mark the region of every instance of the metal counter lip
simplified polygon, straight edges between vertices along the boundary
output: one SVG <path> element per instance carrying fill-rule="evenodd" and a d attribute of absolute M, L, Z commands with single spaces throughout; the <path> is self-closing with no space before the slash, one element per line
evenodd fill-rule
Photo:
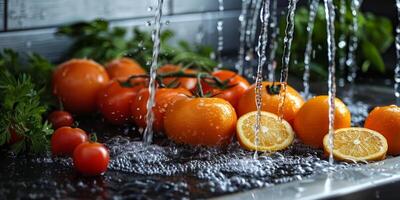
<path fill-rule="evenodd" d="M 398 157 L 390 158 L 379 162 L 373 163 L 358 167 L 353 167 L 337 171 L 332 174 L 328 175 L 328 173 L 318 175 L 301 180 L 269 187 L 257 189 L 239 193 L 223 196 L 216 198 L 211 198 L 218 200 L 242 200 L 246 199 L 263 200 L 274 199 L 285 200 L 300 199 L 304 200 L 315 199 L 319 199 L 344 195 L 396 181 L 400 181 L 400 156 Z M 374 171 L 383 171 L 376 174 L 368 175 L 364 173 L 368 171 L 371 173 Z M 327 187 L 329 183 L 329 191 Z"/>

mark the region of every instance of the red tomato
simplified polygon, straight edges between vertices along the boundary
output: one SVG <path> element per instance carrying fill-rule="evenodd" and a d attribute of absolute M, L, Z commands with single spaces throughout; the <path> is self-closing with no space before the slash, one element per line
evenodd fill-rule
<path fill-rule="evenodd" d="M 168 107 L 172 105 L 179 100 L 187 98 L 192 95 L 189 91 L 183 88 L 178 88 L 174 89 L 168 88 L 161 88 L 156 91 L 155 100 L 155 105 L 153 109 L 154 114 L 155 118 L 153 126 L 156 131 L 163 131 L 163 126 L 164 128 L 163 121 L 164 115 Z M 146 127 L 147 102 L 149 97 L 149 93 L 147 88 L 140 90 L 131 106 L 131 110 L 134 121 L 138 127 Z"/>
<path fill-rule="evenodd" d="M 110 77 L 110 79 L 116 79 L 122 81 L 124 81 L 132 75 L 145 74 L 146 74 L 146 71 L 141 67 L 139 63 L 134 60 L 130 58 L 120 58 L 114 60 L 107 64 L 106 68 L 107 72 Z"/>
<path fill-rule="evenodd" d="M 97 143 L 91 143 L 87 142 L 81 144 L 77 146 L 73 153 L 73 159 L 74 165 L 76 170 L 85 175 L 95 176 L 103 174 L 107 169 L 109 162 L 110 158 L 108 150 L 103 144 Z"/>
<path fill-rule="evenodd" d="M 64 126 L 72 126 L 74 122 L 74 120 L 72 116 L 69 112 L 63 111 L 54 111 L 48 116 L 48 120 L 52 125 L 54 129 L 57 129 Z"/>
<path fill-rule="evenodd" d="M 165 115 L 164 121 L 165 131 L 168 137 L 176 142 L 194 145 L 206 145 L 213 146 L 226 144 L 230 142 L 235 132 L 237 117 L 234 108 L 225 100 L 218 98 L 189 98 L 187 99 L 176 102 L 174 105 L 170 106 Z"/>
<path fill-rule="evenodd" d="M 131 121 L 131 114 L 130 107 L 132 103 L 134 98 L 139 90 L 144 87 L 140 86 L 131 87 L 122 87 L 120 83 L 116 81 L 111 81 L 108 85 L 99 92 L 97 100 L 97 104 L 100 111 L 105 119 L 111 123 L 117 125 L 121 125 L 130 121 Z"/>
<path fill-rule="evenodd" d="M 204 81 L 202 81 L 203 92 L 206 94 L 206 93 L 210 93 L 216 97 L 224 99 L 228 101 L 235 109 L 237 106 L 240 98 L 246 91 L 250 86 L 249 82 L 243 77 L 232 71 L 226 70 L 220 70 L 212 73 L 212 75 L 216 77 L 222 81 L 222 82 L 225 81 L 229 80 L 228 84 L 227 82 L 227 87 L 221 89 L 209 84 Z"/>
<path fill-rule="evenodd" d="M 181 87 L 189 90 L 193 90 L 196 86 L 197 81 L 196 78 L 185 78 L 187 77 L 180 78 L 176 78 L 170 77 L 172 78 L 165 78 L 163 79 L 163 83 L 166 85 L 170 84 L 177 79 L 179 83 L 179 87 Z M 175 65 L 168 64 L 163 66 L 162 66 L 156 71 L 160 74 L 170 73 L 177 72 L 182 69 L 180 68 L 182 67 Z M 185 69 L 184 72 L 190 74 L 195 74 L 196 72 L 195 70 L 187 69 Z"/>
<path fill-rule="evenodd" d="M 67 127 L 66 126 L 58 129 L 53 133 L 51 140 L 51 148 L 53 155 L 72 155 L 73 152 L 76 147 L 81 144 L 88 141 L 88 137 L 86 133 L 86 132 L 79 128 L 75 128 Z"/>
<path fill-rule="evenodd" d="M 66 110 L 76 113 L 89 113 L 96 110 L 96 96 L 99 90 L 100 90 L 109 82 L 109 78 L 103 67 L 94 61 L 85 59 L 73 59 L 58 66 L 53 75 L 52 83 L 54 95 L 58 97 L 62 102 Z"/>
<path fill-rule="evenodd" d="M 24 136 L 19 134 L 12 128 L 9 129 L 10 134 L 10 138 L 8 142 L 6 142 L 10 145 L 12 145 L 18 142 L 19 142 L 24 139 Z"/>

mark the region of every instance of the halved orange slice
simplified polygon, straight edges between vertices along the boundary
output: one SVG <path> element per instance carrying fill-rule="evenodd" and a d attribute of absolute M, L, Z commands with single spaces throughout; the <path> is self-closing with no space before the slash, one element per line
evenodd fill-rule
<path fill-rule="evenodd" d="M 343 128 L 335 131 L 334 134 L 334 139 L 333 156 L 338 160 L 351 161 L 355 162 L 360 161 L 372 161 L 381 160 L 385 158 L 388 147 L 387 142 L 384 136 L 377 132 L 369 129 L 363 128 Z M 328 143 L 328 135 L 324 136 L 323 143 L 325 151 L 329 153 L 330 149 Z"/>
<path fill-rule="evenodd" d="M 258 132 L 258 136 L 257 145 L 256 144 L 256 136 L 255 131 L 256 117 L 257 111 L 253 111 L 255 112 L 250 112 L 240 117 L 237 123 L 237 138 L 242 147 L 249 150 L 268 151 L 276 151 L 281 150 L 286 148 L 293 142 L 294 136 L 294 132 L 292 128 L 288 122 L 284 120 L 280 120 L 278 116 L 272 113 L 261 111 L 261 126 Z"/>

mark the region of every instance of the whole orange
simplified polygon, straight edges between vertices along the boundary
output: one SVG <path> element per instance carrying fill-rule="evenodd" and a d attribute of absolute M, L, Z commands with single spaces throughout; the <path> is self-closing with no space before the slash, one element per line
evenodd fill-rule
<path fill-rule="evenodd" d="M 300 94 L 294 89 L 291 86 L 287 85 L 286 92 L 286 96 L 283 109 L 283 118 L 291 124 L 295 116 L 298 111 L 304 103 L 304 101 Z M 261 91 L 262 101 L 262 110 L 276 114 L 278 114 L 280 99 L 279 94 L 272 93 L 270 89 L 273 84 L 272 82 L 263 82 Z M 249 112 L 257 110 L 256 106 L 255 91 L 255 85 L 253 84 L 242 96 L 239 101 L 237 107 L 237 112 L 239 116 L 241 116 Z M 280 83 L 276 83 L 276 86 L 283 85 Z"/>
<path fill-rule="evenodd" d="M 387 139 L 388 145 L 388 154 L 395 155 L 400 154 L 400 107 L 393 105 L 389 105 L 391 106 L 377 107 L 371 111 L 366 119 L 364 126 L 366 128 L 374 130 L 380 133 Z"/>
<path fill-rule="evenodd" d="M 234 109 L 228 101 L 218 98 L 190 98 L 178 101 L 173 105 L 169 107 L 165 115 L 164 122 L 165 133 L 170 139 L 178 143 L 181 143 L 193 145 L 204 145 L 213 146 L 226 144 L 230 142 L 235 132 L 237 117 Z"/>
<path fill-rule="evenodd" d="M 328 104 L 329 100 L 329 96 L 323 95 L 325 96 L 317 96 L 312 98 L 305 103 L 298 112 L 294 120 L 294 128 L 297 135 L 305 144 L 315 147 L 319 148 L 323 147 L 323 140 L 324 136 L 328 133 L 329 129 L 329 106 Z M 340 99 L 336 98 L 335 101 L 335 119 L 334 128 L 337 129 L 342 128 L 346 128 L 351 126 L 351 115 L 349 110 L 347 107 Z"/>
<path fill-rule="evenodd" d="M 58 66 L 54 72 L 52 79 L 53 93 L 63 104 L 66 110 L 76 113 L 85 113 L 94 112 L 96 109 L 96 102 L 97 94 L 101 89 L 105 87 L 109 80 L 109 77 L 104 68 L 99 64 L 94 61 L 86 59 L 72 59 Z"/>

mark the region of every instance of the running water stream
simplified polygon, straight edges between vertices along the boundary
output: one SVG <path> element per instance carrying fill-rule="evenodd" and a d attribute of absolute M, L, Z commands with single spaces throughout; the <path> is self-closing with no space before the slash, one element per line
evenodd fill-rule
<path fill-rule="evenodd" d="M 396 4 L 398 15 L 399 24 L 397 25 L 396 32 L 397 33 L 395 42 L 396 42 L 395 46 L 396 48 L 397 64 L 396 62 L 394 81 L 394 89 L 396 100 L 397 105 L 400 105 L 400 0 L 396 0 Z"/>
<path fill-rule="evenodd" d="M 144 143 L 149 144 L 152 142 L 153 135 L 153 131 L 154 113 L 152 109 L 154 105 L 156 89 L 156 79 L 158 64 L 158 58 L 160 47 L 161 20 L 162 12 L 163 0 L 158 0 L 156 9 L 155 13 L 155 17 L 154 30 L 152 36 L 154 42 L 153 46 L 153 50 L 152 61 L 150 69 L 149 92 L 149 97 L 146 108 L 147 108 L 146 121 L 147 126 L 144 131 L 143 139 Z"/>
<path fill-rule="evenodd" d="M 282 65 L 280 81 L 282 84 L 282 86 L 279 94 L 280 96 L 279 104 L 278 113 L 279 118 L 282 119 L 283 117 L 283 112 L 284 104 L 286 96 L 286 89 L 288 77 L 290 61 L 291 46 L 293 38 L 294 30 L 294 20 L 296 7 L 298 0 L 290 0 L 289 3 L 288 7 L 287 22 L 285 31 L 284 44 L 283 54 L 282 61 Z"/>
<path fill-rule="evenodd" d="M 223 66 L 222 56 L 222 52 L 224 47 L 223 26 L 224 24 L 223 20 L 224 8 L 224 0 L 218 0 L 219 20 L 218 18 L 217 25 L 217 37 L 218 43 L 217 42 L 218 60 L 218 69 L 221 69 Z"/>
<path fill-rule="evenodd" d="M 260 16 L 259 14 L 261 9 L 262 0 L 251 0 L 250 7 L 250 12 L 248 13 L 246 33 L 245 41 L 247 50 L 245 54 L 245 62 L 249 62 L 253 60 L 255 56 L 254 54 L 255 44 L 255 39 L 257 31 L 258 20 Z M 248 66 L 250 67 L 245 68 L 244 73 L 248 78 L 252 78 L 253 79 L 252 75 L 254 74 L 254 69 L 252 66 Z"/>
<path fill-rule="evenodd" d="M 346 62 L 345 49 L 347 45 L 347 39 L 346 34 L 342 31 L 340 36 L 339 37 L 338 46 L 339 50 L 339 54 L 340 54 L 338 59 L 339 63 L 339 68 L 340 74 L 339 78 L 338 83 L 340 87 L 344 87 L 345 83 L 345 66 Z M 340 12 L 339 21 L 341 30 L 345 30 L 346 28 L 346 13 L 347 11 L 346 0 L 340 0 L 339 14 Z"/>
<path fill-rule="evenodd" d="M 310 64 L 312 49 L 312 37 L 314 26 L 315 19 L 319 3 L 319 0 L 312 0 L 310 5 L 309 12 L 309 17 L 307 27 L 308 36 L 307 37 L 307 42 L 304 57 L 304 70 L 303 79 L 304 93 L 304 97 L 306 100 L 310 98 L 310 88 L 309 84 L 310 74 Z"/>
<path fill-rule="evenodd" d="M 238 57 L 238 61 L 235 67 L 238 73 L 241 75 L 243 74 L 244 65 L 245 53 L 246 43 L 245 43 L 247 27 L 247 20 L 248 16 L 247 15 L 248 11 L 248 7 L 251 1 L 249 0 L 242 0 L 242 8 L 241 13 L 239 17 L 240 25 L 240 41 Z"/>
<path fill-rule="evenodd" d="M 358 68 L 356 60 L 356 51 L 358 47 L 358 14 L 359 8 L 361 3 L 360 0 L 352 0 L 350 8 L 351 8 L 352 19 L 352 23 L 351 30 L 352 33 L 350 37 L 348 50 L 348 54 L 347 58 L 346 63 L 349 69 L 349 73 L 348 74 L 347 79 L 349 82 L 351 87 L 349 91 L 349 96 L 352 97 L 354 88 L 353 89 L 355 78 L 356 80 Z"/>
<path fill-rule="evenodd" d="M 264 0 L 262 9 L 260 14 L 261 24 L 261 29 L 258 41 L 257 53 L 258 57 L 258 62 L 255 86 L 256 103 L 257 111 L 255 129 L 255 144 L 258 148 L 258 133 L 262 130 L 261 125 L 261 119 L 262 95 L 261 91 L 262 87 L 263 75 L 263 68 L 267 60 L 266 55 L 266 50 L 268 38 L 268 26 L 270 15 L 270 4 L 269 0 Z M 258 157 L 257 148 L 254 154 L 255 159 Z"/>
<path fill-rule="evenodd" d="M 278 16 L 278 11 L 277 6 L 278 0 L 274 0 L 272 1 L 271 12 L 271 20 L 270 25 L 269 27 L 271 32 L 269 48 L 268 68 L 268 80 L 272 82 L 275 78 L 275 73 L 276 65 L 274 61 L 278 44 L 278 40 L 277 38 L 279 33 Z"/>
<path fill-rule="evenodd" d="M 334 5 L 332 0 L 324 0 L 325 13 L 327 26 L 327 33 L 328 55 L 328 68 L 329 72 L 328 77 L 328 85 L 329 107 L 329 117 L 328 148 L 330 149 L 329 162 L 333 166 L 333 160 L 334 138 L 334 131 L 335 109 L 336 83 L 335 82 L 335 58 L 336 46 L 334 33 L 335 29 L 334 24 L 335 14 Z"/>

